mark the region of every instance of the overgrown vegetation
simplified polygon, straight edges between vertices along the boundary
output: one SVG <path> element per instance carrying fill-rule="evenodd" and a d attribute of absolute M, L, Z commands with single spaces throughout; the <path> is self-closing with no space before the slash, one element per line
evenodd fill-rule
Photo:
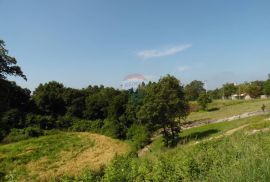
<path fill-rule="evenodd" d="M 269 142 L 270 136 L 270 132 L 260 132 L 254 133 L 253 131 L 270 126 L 269 114 L 265 116 L 261 116 L 229 122 L 219 123 L 187 130 L 181 134 L 182 137 L 191 138 L 195 136 L 198 138 L 192 138 L 198 142 L 180 143 L 176 148 L 163 150 L 159 148 L 140 158 L 132 154 L 124 156 L 118 156 L 105 168 L 104 172 L 98 174 L 88 171 L 80 178 L 64 178 L 68 181 L 85 180 L 90 179 L 96 181 L 268 181 L 270 178 L 269 168 L 270 146 Z M 199 133 L 206 133 L 200 136 Z M 215 129 L 216 132 L 210 133 Z"/>

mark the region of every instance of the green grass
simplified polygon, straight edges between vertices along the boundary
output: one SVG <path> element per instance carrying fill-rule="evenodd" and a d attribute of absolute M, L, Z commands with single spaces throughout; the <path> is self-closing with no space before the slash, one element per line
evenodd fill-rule
<path fill-rule="evenodd" d="M 266 109 L 270 109 L 270 99 L 260 100 L 262 99 L 257 99 L 255 100 L 251 100 L 247 101 L 241 100 L 224 100 L 226 101 L 221 100 L 217 100 L 210 104 L 209 105 L 209 110 L 211 111 L 203 111 L 193 112 L 188 116 L 187 120 L 190 121 L 202 120 L 217 119 L 221 119 L 232 116 L 242 114 L 248 112 L 252 112 L 261 110 L 261 106 L 264 104 L 266 105 Z"/>
<path fill-rule="evenodd" d="M 104 136 L 96 134 L 82 133 L 61 132 L 53 135 L 43 136 L 38 138 L 34 138 L 10 144 L 0 145 L 0 181 L 5 178 L 7 181 L 13 179 L 20 181 L 50 181 L 64 175 L 78 175 L 86 169 L 97 170 L 101 167 L 106 164 L 117 154 L 121 154 L 126 153 L 129 149 L 126 143 Z"/>
<path fill-rule="evenodd" d="M 207 126 L 200 127 L 188 130 L 182 133 L 182 136 L 188 136 L 193 135 L 199 132 L 204 132 L 215 129 L 220 132 L 205 136 L 205 139 L 225 132 L 243 125 L 249 124 L 251 126 L 246 128 L 225 136 L 210 140 L 204 140 L 196 144 L 194 143 L 182 144 L 172 149 L 163 150 L 157 147 L 155 152 L 152 152 L 142 158 L 138 158 L 131 156 L 117 158 L 113 162 L 105 171 L 104 180 L 109 181 L 140 181 L 200 181 L 270 181 L 270 132 L 259 132 L 251 135 L 247 132 L 252 130 L 257 126 L 262 126 L 268 122 L 264 119 L 269 118 L 269 116 L 261 116 L 230 122 L 214 124 Z"/>
<path fill-rule="evenodd" d="M 210 124 L 185 130 L 183 130 L 180 134 L 180 140 L 179 145 L 191 143 L 189 142 L 196 142 L 204 139 L 221 135 L 232 129 L 239 127 L 243 125 L 248 125 L 247 128 L 252 129 L 258 129 L 265 128 L 270 126 L 270 121 L 268 120 L 264 120 L 270 117 L 270 115 L 263 115 L 261 116 L 257 116 L 238 120 L 223 122 Z M 151 153 L 152 152 L 167 151 L 168 149 L 164 146 L 162 137 L 161 136 L 154 140 L 154 141 L 150 146 Z"/>
<path fill-rule="evenodd" d="M 47 167 L 51 164 L 57 161 L 61 156 L 61 152 L 67 152 L 71 151 L 75 154 L 95 145 L 93 140 L 85 140 L 81 138 L 77 135 L 73 133 L 63 133 L 59 134 L 30 139 L 26 140 L 16 143 L 4 145 L 0 145 L 0 153 L 1 159 L 0 167 L 1 173 L 7 173 L 13 171 L 14 175 L 18 177 L 22 176 L 26 176 L 30 172 L 26 165 L 30 162 L 34 163 L 36 161 L 46 158 L 46 162 L 43 164 L 45 170 L 49 169 Z"/>

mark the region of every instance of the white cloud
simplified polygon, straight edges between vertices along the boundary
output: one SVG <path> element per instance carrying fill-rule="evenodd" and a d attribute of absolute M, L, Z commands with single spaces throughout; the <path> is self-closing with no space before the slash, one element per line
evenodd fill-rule
<path fill-rule="evenodd" d="M 172 55 L 179 53 L 191 47 L 193 45 L 189 44 L 183 44 L 185 45 L 180 45 L 176 46 L 161 50 L 147 50 L 141 51 L 137 53 L 137 56 L 143 59 L 147 59 L 156 57 L 160 57 Z"/>
<path fill-rule="evenodd" d="M 179 66 L 175 69 L 177 69 L 177 71 L 182 72 L 188 70 L 190 68 L 187 66 Z"/>

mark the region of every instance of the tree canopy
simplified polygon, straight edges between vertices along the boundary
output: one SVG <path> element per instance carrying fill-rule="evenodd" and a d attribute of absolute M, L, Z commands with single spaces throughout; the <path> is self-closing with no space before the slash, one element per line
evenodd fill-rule
<path fill-rule="evenodd" d="M 138 118 L 142 121 L 143 124 L 148 124 L 152 126 L 152 130 L 153 129 L 163 128 L 163 135 L 167 146 L 173 145 L 175 141 L 178 137 L 178 132 L 179 134 L 181 125 L 181 120 L 185 118 L 188 114 L 188 104 L 184 96 L 184 92 L 183 88 L 175 77 L 168 75 L 168 76 L 161 78 L 158 83 L 153 83 L 146 89 L 146 93 L 144 101 L 142 106 L 138 114 Z"/>
<path fill-rule="evenodd" d="M 197 100 L 199 96 L 201 93 L 207 91 L 204 88 L 204 83 L 201 81 L 195 80 L 185 86 L 185 91 L 187 100 L 192 101 L 193 101 Z"/>
<path fill-rule="evenodd" d="M 23 73 L 21 69 L 17 64 L 16 58 L 12 57 L 13 56 L 8 55 L 8 51 L 5 47 L 5 42 L 2 40 L 0 40 L 0 79 L 6 79 L 7 76 L 17 76 L 21 77 L 26 80 L 27 79 L 25 75 Z"/>

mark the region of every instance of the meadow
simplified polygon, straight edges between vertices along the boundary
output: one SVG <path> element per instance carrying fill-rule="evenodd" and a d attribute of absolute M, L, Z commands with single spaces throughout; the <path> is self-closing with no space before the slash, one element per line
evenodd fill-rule
<path fill-rule="evenodd" d="M 117 140 L 101 135 L 83 132 L 79 133 L 71 132 L 59 132 L 58 134 L 54 134 L 37 138 L 33 138 L 14 143 L 0 145 L 0 165 L 1 177 L 6 176 L 4 180 L 9 181 L 51 181 L 65 175 L 74 176 L 80 176 L 84 170 L 90 169 L 93 171 L 99 171 L 113 159 L 116 155 L 120 155 L 129 152 L 129 145 L 121 141 Z"/>
<path fill-rule="evenodd" d="M 252 100 L 215 100 L 211 103 L 209 104 L 208 109 L 207 111 L 201 111 L 193 112 L 189 115 L 187 119 L 189 122 L 201 120 L 214 120 L 221 119 L 233 116 L 238 115 L 249 112 L 260 111 L 263 104 L 266 106 L 266 109 L 270 109 L 270 99 L 254 99 Z M 196 104 L 196 102 L 191 102 L 191 104 Z"/>
<path fill-rule="evenodd" d="M 175 148 L 168 149 L 158 144 L 153 144 L 152 149 L 148 154 L 140 158 L 136 158 L 131 156 L 120 157 L 114 160 L 105 170 L 104 181 L 269 181 L 270 177 L 270 169 L 269 165 L 270 159 L 270 140 L 269 125 L 270 127 L 269 115 L 229 122 L 213 124 L 184 131 L 180 136 L 194 139 L 190 141 L 178 144 Z M 211 134 L 204 135 L 212 130 L 216 131 Z"/>

